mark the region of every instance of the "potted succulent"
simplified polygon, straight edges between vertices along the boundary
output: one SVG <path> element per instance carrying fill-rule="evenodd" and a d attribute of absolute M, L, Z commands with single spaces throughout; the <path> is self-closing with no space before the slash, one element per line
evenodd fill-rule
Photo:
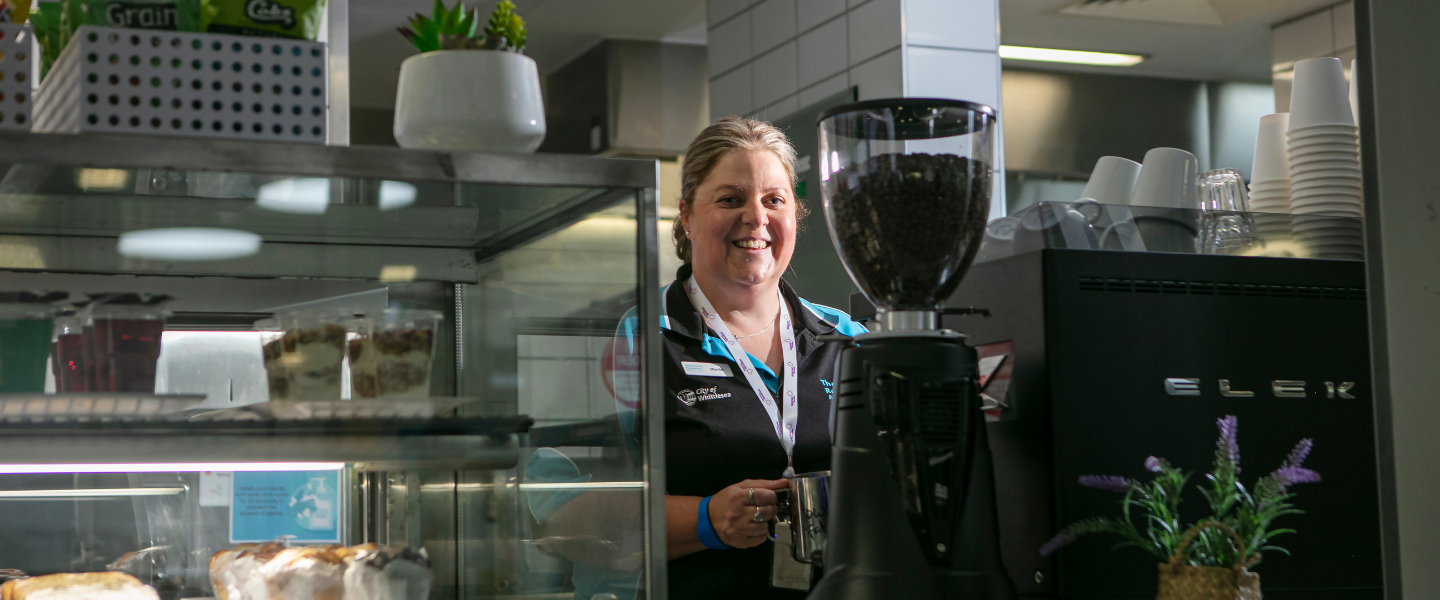
<path fill-rule="evenodd" d="M 1143 465 L 1154 476 L 1150 482 L 1135 481 L 1120 476 L 1080 476 L 1082 486 L 1123 494 L 1120 518 L 1090 518 L 1067 526 L 1039 550 L 1046 557 L 1085 533 L 1113 533 L 1124 538 L 1117 547 L 1131 546 L 1147 551 L 1160 560 L 1157 600 L 1261 600 L 1259 576 L 1248 570 L 1259 562 L 1264 551 L 1289 552 L 1269 544 L 1270 539 L 1295 530 L 1271 528 L 1275 518 L 1304 512 L 1293 507 L 1291 485 L 1321 481 L 1318 473 L 1302 465 L 1313 447 L 1312 439 L 1302 439 L 1276 471 L 1258 479 L 1252 489 L 1239 482 L 1238 418 L 1230 415 L 1218 420 L 1219 434 L 1212 471 L 1206 475 L 1207 483 L 1198 487 L 1212 514 L 1187 527 L 1179 515 L 1180 496 L 1190 475 L 1153 455 Z M 1144 522 L 1138 527 L 1133 518 Z"/>
<path fill-rule="evenodd" d="M 508 0 L 499 1 L 487 22 L 482 23 L 474 9 L 465 10 L 462 0 L 449 9 L 439 0 L 435 0 L 432 17 L 416 14 L 398 31 L 422 53 L 407 59 L 401 64 L 393 133 L 399 145 L 409 148 L 527 153 L 535 151 L 545 136 L 546 126 L 537 67 L 533 59 L 523 55 L 527 36 L 524 22 L 514 11 L 514 4 Z"/>

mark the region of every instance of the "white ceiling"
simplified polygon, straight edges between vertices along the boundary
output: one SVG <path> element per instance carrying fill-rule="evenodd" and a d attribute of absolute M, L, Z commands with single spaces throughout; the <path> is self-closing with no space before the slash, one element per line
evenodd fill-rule
<path fill-rule="evenodd" d="M 1151 57 L 1137 66 L 1125 68 L 1093 68 L 1046 65 L 1022 61 L 1006 61 L 1006 66 L 1089 71 L 1179 78 L 1268 82 L 1270 78 L 1271 37 L 1270 26 L 1333 4 L 1337 0 L 1254 0 L 1258 4 L 1269 5 L 1265 11 L 1228 26 L 1182 25 L 1063 15 L 1058 13 L 1061 8 L 1074 4 L 1076 0 L 1000 0 L 1002 44 L 1141 54 Z"/>
<path fill-rule="evenodd" d="M 1267 11 L 1226 27 L 1141 22 L 1061 15 L 1057 11 L 1076 0 L 1000 0 L 1002 41 L 1006 44 L 1146 54 L 1152 58 L 1137 66 L 1122 69 L 1075 67 L 1007 60 L 1007 66 L 1068 70 L 1086 70 L 1119 74 L 1219 80 L 1269 81 L 1271 48 L 1270 25 L 1334 4 L 1335 0 L 1253 0 L 1270 7 Z M 660 40 L 705 44 L 705 0 L 516 0 L 517 11 L 529 23 L 530 39 L 527 54 L 536 59 L 542 74 L 559 67 L 605 38 Z M 392 107 L 400 62 L 416 52 L 395 30 L 412 13 L 430 11 L 432 0 L 351 0 L 351 29 L 352 103 L 358 107 Z M 487 12 L 492 5 L 486 0 L 469 4 Z"/>
<path fill-rule="evenodd" d="M 705 40 L 705 0 L 514 0 L 519 15 L 527 21 L 529 32 L 526 54 L 536 60 L 542 75 L 563 65 L 605 38 L 656 40 L 703 44 Z M 400 62 L 417 52 L 395 29 L 406 24 L 407 17 L 417 12 L 430 13 L 434 0 L 350 0 L 350 33 L 352 104 L 358 107 L 388 108 L 393 106 Z M 492 0 L 467 0 L 466 5 L 478 8 L 484 18 L 493 7 Z"/>

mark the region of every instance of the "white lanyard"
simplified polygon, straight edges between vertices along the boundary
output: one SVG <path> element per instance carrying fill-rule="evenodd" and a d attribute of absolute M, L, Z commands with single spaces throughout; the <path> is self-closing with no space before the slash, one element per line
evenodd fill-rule
<path fill-rule="evenodd" d="M 751 362 L 748 355 L 700 289 L 693 275 L 685 283 L 686 291 L 709 327 L 717 332 L 761 401 L 775 428 L 775 432 L 788 456 L 793 456 L 798 410 L 796 388 L 796 375 L 795 340 L 790 314 L 783 293 L 779 297 L 779 307 L 780 332 L 784 364 L 781 389 L 784 393 L 784 401 L 778 411 L 775 400 Z"/>

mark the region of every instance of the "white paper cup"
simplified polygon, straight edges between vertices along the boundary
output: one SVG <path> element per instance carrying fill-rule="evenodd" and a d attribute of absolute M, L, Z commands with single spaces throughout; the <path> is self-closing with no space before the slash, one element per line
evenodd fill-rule
<path fill-rule="evenodd" d="M 1286 179 L 1270 180 L 1253 180 L 1249 185 L 1250 190 L 1264 190 L 1287 189 L 1291 184 L 1291 180 L 1287 177 Z"/>
<path fill-rule="evenodd" d="M 1292 187 L 1292 192 L 1308 190 L 1318 188 L 1323 188 L 1330 187 L 1352 189 L 1358 192 L 1362 187 L 1362 183 L 1360 178 L 1345 177 L 1327 177 L 1308 180 L 1302 183 L 1298 183 Z"/>
<path fill-rule="evenodd" d="M 1352 161 L 1332 161 L 1319 161 L 1297 165 L 1293 167 L 1292 183 L 1304 179 L 1318 177 L 1348 175 L 1360 176 L 1360 169 L 1358 164 Z M 1335 175 L 1325 175 L 1325 173 L 1335 173 Z"/>
<path fill-rule="evenodd" d="M 1354 122 L 1358 127 L 1359 123 L 1358 108 L 1358 59 L 1352 59 L 1350 67 L 1349 84 L 1349 99 L 1352 115 Z"/>
<path fill-rule="evenodd" d="M 1345 78 L 1343 66 L 1339 59 L 1331 57 L 1304 59 L 1295 63 L 1292 89 L 1290 126 L 1297 129 L 1315 125 L 1333 124 L 1354 126 L 1354 119 L 1350 109 L 1348 85 Z"/>
<path fill-rule="evenodd" d="M 1100 158 L 1094 168 L 1081 197 L 1091 199 L 1102 204 L 1123 205 L 1129 204 L 1142 168 L 1141 164 L 1125 158 L 1113 156 L 1105 156 Z"/>
<path fill-rule="evenodd" d="M 1317 136 L 1330 135 L 1358 135 L 1358 128 L 1352 125 L 1332 124 L 1324 124 L 1305 127 L 1293 127 L 1288 130 L 1286 134 L 1287 138 L 1293 140 Z"/>
<path fill-rule="evenodd" d="M 1289 113 L 1278 113 L 1261 117 L 1260 119 L 1254 158 L 1250 175 L 1252 180 L 1287 180 L 1290 176 L 1286 134 L 1289 123 Z"/>
<path fill-rule="evenodd" d="M 1287 136 L 1287 144 L 1291 147 L 1316 143 L 1353 143 L 1358 144 L 1358 136 L 1352 133 L 1334 132 L 1316 132 L 1300 136 Z"/>
<path fill-rule="evenodd" d="M 1172 208 L 1198 209 L 1197 177 L 1199 164 L 1195 155 L 1183 150 L 1172 148 L 1155 148 L 1146 153 L 1140 175 L 1131 198 L 1130 205 Z"/>
<path fill-rule="evenodd" d="M 1331 160 L 1359 160 L 1358 149 L 1347 150 L 1324 146 L 1307 149 L 1292 150 L 1291 157 L 1292 164 L 1302 164 L 1306 162 L 1311 162 Z"/>

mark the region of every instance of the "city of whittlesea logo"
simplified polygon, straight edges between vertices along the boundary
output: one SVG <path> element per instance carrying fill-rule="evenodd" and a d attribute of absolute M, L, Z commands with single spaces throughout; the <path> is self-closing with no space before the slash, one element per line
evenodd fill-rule
<path fill-rule="evenodd" d="M 692 390 L 682 390 L 675 393 L 678 400 L 687 406 L 693 406 L 698 402 L 719 399 L 723 399 L 731 397 L 732 393 L 718 393 L 718 387 L 700 388 Z"/>

